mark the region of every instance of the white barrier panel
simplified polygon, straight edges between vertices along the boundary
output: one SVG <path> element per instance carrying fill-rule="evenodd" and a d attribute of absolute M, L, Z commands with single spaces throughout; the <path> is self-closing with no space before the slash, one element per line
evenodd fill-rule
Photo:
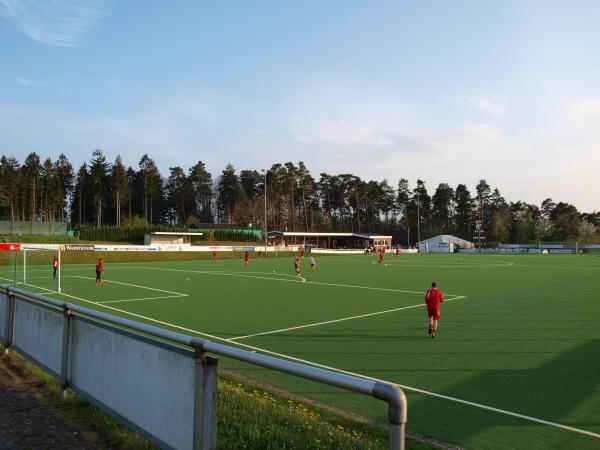
<path fill-rule="evenodd" d="M 189 350 L 174 351 L 173 346 L 165 347 L 156 341 L 150 342 L 125 332 L 119 333 L 104 328 L 79 317 L 73 317 L 72 326 L 70 364 L 70 385 L 77 391 L 92 401 L 99 402 L 129 423 L 159 440 L 158 445 L 181 449 L 193 449 L 194 391 L 194 360 Z"/>
<path fill-rule="evenodd" d="M 187 246 L 189 247 L 184 247 L 179 251 L 213 252 L 211 251 L 224 252 L 231 252 L 236 251 L 241 252 L 245 251 L 254 252 L 260 250 L 264 251 L 264 247 L 256 246 Z M 161 246 L 161 251 L 166 251 L 171 250 L 165 246 Z"/>
<path fill-rule="evenodd" d="M 97 251 L 158 251 L 161 249 L 157 246 L 132 245 L 94 245 L 94 250 Z"/>
<path fill-rule="evenodd" d="M 61 364 L 63 328 L 63 316 L 62 311 L 49 309 L 24 301 L 18 301 L 15 305 L 15 311 L 13 345 L 43 366 L 58 376 L 61 371 Z"/>
<path fill-rule="evenodd" d="M 337 255 L 345 254 L 349 255 L 354 254 L 363 254 L 366 252 L 363 250 L 346 250 L 340 249 L 336 250 L 332 249 L 313 249 L 312 248 L 311 253 L 318 254 L 339 254 Z"/>
<path fill-rule="evenodd" d="M 44 249 L 59 250 L 60 246 L 60 244 L 49 244 L 29 243 L 23 243 L 19 245 L 21 249 L 27 248 L 25 249 Z"/>
<path fill-rule="evenodd" d="M 8 319 L 9 309 L 8 311 L 9 305 L 9 300 L 3 291 L 0 291 L 0 339 L 4 342 L 6 342 L 7 336 Z"/>

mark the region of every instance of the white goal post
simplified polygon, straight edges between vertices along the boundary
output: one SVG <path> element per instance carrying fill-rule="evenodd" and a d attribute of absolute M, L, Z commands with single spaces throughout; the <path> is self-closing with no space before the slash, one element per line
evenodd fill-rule
<path fill-rule="evenodd" d="M 22 283 L 25 285 L 47 284 L 36 282 L 35 278 L 39 273 L 41 267 L 41 273 L 45 275 L 46 273 L 52 273 L 52 278 L 54 278 L 53 270 L 50 272 L 49 268 L 53 267 L 53 257 L 57 256 L 56 285 L 56 291 L 61 294 L 61 251 L 59 246 L 47 247 L 34 245 L 28 246 L 21 246 L 22 260 Z M 28 282 L 28 275 L 30 280 Z M 44 289 L 48 290 L 45 286 Z"/>
<path fill-rule="evenodd" d="M 574 242 L 539 242 L 538 245 L 539 253 L 542 254 L 579 254 L 579 245 L 576 241 Z"/>

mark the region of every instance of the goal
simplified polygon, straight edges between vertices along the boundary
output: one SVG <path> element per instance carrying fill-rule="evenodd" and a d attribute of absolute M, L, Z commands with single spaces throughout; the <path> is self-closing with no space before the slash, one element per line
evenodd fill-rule
<path fill-rule="evenodd" d="M 540 254 L 578 254 L 579 250 L 578 243 L 576 242 L 539 242 L 538 246 Z"/>
<path fill-rule="evenodd" d="M 38 293 L 48 294 L 61 292 L 61 253 L 60 248 L 30 247 L 21 246 L 20 250 L 12 251 L 8 272 L 5 279 L 10 281 L 13 286 Z"/>

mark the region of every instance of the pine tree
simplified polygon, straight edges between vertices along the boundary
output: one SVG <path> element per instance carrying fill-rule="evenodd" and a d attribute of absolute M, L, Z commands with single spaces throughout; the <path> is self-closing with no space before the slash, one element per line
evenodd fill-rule
<path fill-rule="evenodd" d="M 200 221 L 204 223 L 212 223 L 214 219 L 213 217 L 212 204 L 213 199 L 212 178 L 210 173 L 206 170 L 205 165 L 202 161 L 197 161 L 199 162 L 190 168 L 188 177 L 192 188 L 194 198 L 193 211 Z"/>
<path fill-rule="evenodd" d="M 62 195 L 62 199 L 55 199 L 61 203 L 61 209 L 60 214 L 61 220 L 64 220 L 69 214 L 70 205 L 68 200 L 71 198 L 74 186 L 74 174 L 73 167 L 66 156 L 62 152 L 54 164 L 56 174 L 58 178 Z"/>
<path fill-rule="evenodd" d="M 218 208 L 221 221 L 225 221 L 227 223 L 231 223 L 235 204 L 237 199 L 240 184 L 239 179 L 232 164 L 228 164 L 224 170 L 223 170 L 218 182 Z"/>
<path fill-rule="evenodd" d="M 97 148 L 93 154 L 92 160 L 90 161 L 89 180 L 89 184 L 92 197 L 94 201 L 95 209 L 96 226 L 101 226 L 103 222 L 103 205 L 108 204 L 109 184 L 109 177 L 110 165 L 107 161 L 101 149 Z"/>
<path fill-rule="evenodd" d="M 27 156 L 21 169 L 21 172 L 25 182 L 25 192 L 23 192 L 23 217 L 25 217 L 26 202 L 28 202 L 28 210 L 30 211 L 29 220 L 33 221 L 37 220 L 39 206 L 40 178 L 41 166 L 39 156 L 34 152 Z"/>
<path fill-rule="evenodd" d="M 110 180 L 115 210 L 115 225 L 120 226 L 122 222 L 121 213 L 122 202 L 128 198 L 129 194 L 129 185 L 126 171 L 121 158 L 118 154 L 112 166 L 110 174 Z"/>

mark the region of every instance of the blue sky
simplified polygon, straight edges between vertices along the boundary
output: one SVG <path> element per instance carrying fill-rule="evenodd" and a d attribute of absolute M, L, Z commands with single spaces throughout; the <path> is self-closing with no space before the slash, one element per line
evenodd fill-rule
<path fill-rule="evenodd" d="M 570 202 L 585 211 L 599 210 L 600 175 L 600 2 L 594 1 L 410 1 L 289 1 L 183 2 L 92 0 L 0 0 L 0 154 L 11 154 L 22 160 L 32 150 L 47 158 L 65 152 L 76 166 L 89 159 L 94 148 L 101 147 L 111 160 L 120 153 L 128 164 L 135 165 L 145 151 L 155 158 L 165 176 L 173 165 L 188 167 L 202 159 L 215 176 L 229 162 L 239 169 L 269 167 L 273 162 L 305 161 L 315 177 L 321 172 L 355 174 L 396 184 L 400 177 L 425 180 L 431 192 L 439 182 L 467 183 L 472 190 L 481 177 L 500 189 L 507 199 L 539 203 L 546 198 Z"/>

